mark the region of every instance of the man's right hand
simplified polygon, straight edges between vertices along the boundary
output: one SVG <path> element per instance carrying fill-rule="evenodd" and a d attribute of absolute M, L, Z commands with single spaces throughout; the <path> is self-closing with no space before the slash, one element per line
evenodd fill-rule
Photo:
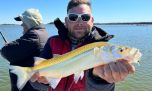
<path fill-rule="evenodd" d="M 33 82 L 38 81 L 39 83 L 48 84 L 49 83 L 45 77 L 44 76 L 40 76 L 38 72 L 36 73 L 32 76 L 30 80 L 32 81 L 30 82 Z"/>

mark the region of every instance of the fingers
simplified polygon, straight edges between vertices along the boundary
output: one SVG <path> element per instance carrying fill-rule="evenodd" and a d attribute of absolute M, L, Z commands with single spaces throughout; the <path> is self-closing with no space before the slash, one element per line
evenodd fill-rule
<path fill-rule="evenodd" d="M 118 81 L 116 82 L 124 80 L 128 75 L 129 73 L 128 67 L 127 69 L 126 65 L 125 65 L 120 62 L 115 63 L 117 64 L 119 71 L 120 77 L 119 75 L 120 79 L 116 80 Z"/>
<path fill-rule="evenodd" d="M 121 71 L 118 63 L 117 62 L 113 63 L 115 62 L 109 64 L 109 66 L 111 71 L 111 75 L 113 80 L 113 82 L 116 82 L 120 81 L 121 77 Z"/>
<path fill-rule="evenodd" d="M 31 77 L 30 81 L 33 82 L 37 81 L 39 77 L 39 73 L 38 72 L 36 73 Z"/>
<path fill-rule="evenodd" d="M 110 83 L 112 83 L 120 81 L 121 77 L 120 74 L 120 70 L 117 66 L 117 64 L 113 63 L 108 64 L 103 66 L 101 66 L 94 68 L 94 71 L 96 74 L 97 75 L 103 79 Z"/>
<path fill-rule="evenodd" d="M 114 63 L 115 62 L 111 63 L 105 66 L 104 69 L 104 77 L 105 75 L 104 79 L 110 83 L 118 82 L 124 80 L 127 76 L 129 73 L 127 68 L 122 64 L 120 63 L 122 62 L 116 62 Z"/>
<path fill-rule="evenodd" d="M 103 71 L 104 69 L 104 72 L 103 77 L 104 75 L 103 79 L 104 79 L 110 83 L 113 83 L 115 81 L 113 75 L 113 73 L 110 67 L 110 64 L 106 64 L 108 65 L 105 65 Z"/>
<path fill-rule="evenodd" d="M 99 66 L 94 68 L 93 73 L 94 74 L 100 77 L 110 83 L 118 82 L 124 80 L 128 75 L 129 74 L 130 74 L 135 72 L 135 67 L 131 64 L 128 62 L 126 61 L 128 60 L 122 60 L 120 61 L 115 62 L 111 63 L 110 63 L 106 65 Z"/>
<path fill-rule="evenodd" d="M 135 72 L 135 67 L 131 64 L 126 61 L 119 61 L 118 63 L 122 66 L 126 67 L 128 71 L 129 74 L 131 74 Z"/>
<path fill-rule="evenodd" d="M 48 83 L 47 79 L 43 76 L 40 76 L 38 72 L 36 73 L 31 77 L 30 81 L 33 82 L 38 81 L 39 83 L 48 84 Z"/>
<path fill-rule="evenodd" d="M 129 74 L 134 73 L 135 72 L 135 68 L 132 64 L 128 63 L 125 59 L 124 61 L 120 61 L 113 63 L 111 63 L 109 64 L 111 72 L 112 72 L 112 75 L 111 75 L 113 78 L 114 82 L 118 82 L 124 80 L 128 75 Z"/>
<path fill-rule="evenodd" d="M 93 73 L 94 75 L 103 77 L 104 75 L 104 70 L 103 69 L 104 65 L 100 65 L 102 66 L 95 67 L 93 70 Z"/>
<path fill-rule="evenodd" d="M 43 76 L 42 76 L 38 78 L 38 82 L 40 83 L 47 84 L 49 83 L 45 77 Z"/>

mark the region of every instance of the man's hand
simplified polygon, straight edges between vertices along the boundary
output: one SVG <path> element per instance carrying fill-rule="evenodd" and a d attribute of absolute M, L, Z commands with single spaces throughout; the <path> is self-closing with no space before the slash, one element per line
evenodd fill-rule
<path fill-rule="evenodd" d="M 121 81 L 125 79 L 128 75 L 129 74 L 134 73 L 135 71 L 135 67 L 131 64 L 127 62 L 129 61 L 125 60 L 117 60 L 117 62 L 113 62 L 106 65 L 99 66 L 94 68 L 93 70 L 93 74 L 100 77 L 110 83 L 113 83 Z"/>
<path fill-rule="evenodd" d="M 38 72 L 36 73 L 32 76 L 30 80 L 33 82 L 38 81 L 39 83 L 48 84 L 49 83 L 45 77 L 43 76 L 39 76 L 39 73 Z"/>

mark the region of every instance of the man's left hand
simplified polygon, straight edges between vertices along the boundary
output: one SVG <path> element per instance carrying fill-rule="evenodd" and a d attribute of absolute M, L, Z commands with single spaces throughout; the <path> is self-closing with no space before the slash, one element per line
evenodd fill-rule
<path fill-rule="evenodd" d="M 128 75 L 129 74 L 134 73 L 135 71 L 135 67 L 126 60 L 117 60 L 117 62 L 113 62 L 108 64 L 96 67 L 93 69 L 93 74 L 96 76 L 98 76 L 103 79 L 110 83 L 113 83 L 121 81 L 125 79 Z"/>

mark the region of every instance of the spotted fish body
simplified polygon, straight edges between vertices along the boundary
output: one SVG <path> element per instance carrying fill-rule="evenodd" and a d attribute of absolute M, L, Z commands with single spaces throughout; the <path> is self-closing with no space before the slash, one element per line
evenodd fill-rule
<path fill-rule="evenodd" d="M 52 58 L 47 60 L 44 60 L 37 65 L 33 67 L 25 67 L 11 66 L 10 68 L 12 73 L 13 73 L 17 74 L 18 76 L 18 83 L 17 85 L 19 89 L 22 89 L 25 84 L 35 72 L 39 72 L 41 77 L 42 76 L 43 76 L 47 78 L 50 83 L 50 85 L 54 88 L 57 86 L 61 78 L 66 77 L 73 74 L 75 75 L 74 78 L 75 82 L 77 82 L 79 78 L 83 78 L 83 71 L 97 66 L 107 64 L 111 62 L 115 61 L 119 59 L 131 58 L 133 60 L 132 63 L 135 62 L 137 62 L 141 56 L 141 54 L 138 49 L 121 46 L 117 46 L 115 45 L 109 44 L 106 42 L 95 42 L 97 43 L 92 43 L 81 47 L 74 50 L 70 52 L 57 57 Z M 25 76 L 21 76 L 22 73 Z M 18 74 L 20 74 L 19 76 Z M 24 77 L 26 78 L 23 78 Z"/>

